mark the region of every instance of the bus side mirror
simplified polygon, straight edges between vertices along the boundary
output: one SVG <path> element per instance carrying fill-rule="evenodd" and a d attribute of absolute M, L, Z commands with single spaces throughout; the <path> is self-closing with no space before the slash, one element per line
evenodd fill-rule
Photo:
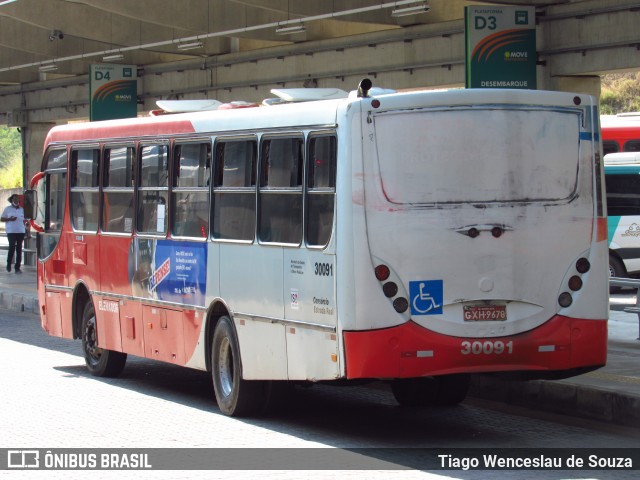
<path fill-rule="evenodd" d="M 44 206 L 38 203 L 38 190 L 43 200 L 46 200 L 45 189 L 45 183 L 44 181 L 46 176 L 44 172 L 38 172 L 32 179 L 29 185 L 29 189 L 25 191 L 24 198 L 24 202 L 25 218 L 30 219 L 30 224 L 33 229 L 38 232 L 44 232 Z M 38 224 L 36 220 L 42 221 L 42 225 Z"/>
<path fill-rule="evenodd" d="M 26 219 L 30 219 L 35 220 L 37 215 L 37 207 L 36 209 L 37 201 L 37 190 L 28 190 L 24 192 L 24 215 Z"/>

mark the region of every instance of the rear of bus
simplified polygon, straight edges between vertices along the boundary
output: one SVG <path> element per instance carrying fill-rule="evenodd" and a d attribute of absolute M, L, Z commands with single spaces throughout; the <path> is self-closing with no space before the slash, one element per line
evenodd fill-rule
<path fill-rule="evenodd" d="M 346 377 L 404 379 L 433 376 L 443 378 L 482 372 L 507 373 L 513 378 L 563 378 L 600 367 L 606 360 L 608 304 L 606 215 L 604 211 L 597 108 L 592 97 L 558 92 L 470 90 L 462 91 L 386 95 L 362 101 L 362 166 L 354 166 L 353 208 L 355 305 L 353 322 L 344 325 Z"/>

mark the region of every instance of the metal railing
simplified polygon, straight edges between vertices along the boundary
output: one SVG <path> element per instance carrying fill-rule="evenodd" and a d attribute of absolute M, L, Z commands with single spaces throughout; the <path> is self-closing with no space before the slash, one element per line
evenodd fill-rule
<path fill-rule="evenodd" d="M 640 292 L 638 291 L 640 288 L 640 279 L 636 279 L 615 277 L 612 277 L 608 280 L 611 286 L 632 288 L 637 290 L 636 295 L 636 305 L 632 307 L 625 307 L 623 310 L 628 313 L 635 313 L 638 315 L 639 327 L 639 335 L 638 340 L 640 340 Z"/>

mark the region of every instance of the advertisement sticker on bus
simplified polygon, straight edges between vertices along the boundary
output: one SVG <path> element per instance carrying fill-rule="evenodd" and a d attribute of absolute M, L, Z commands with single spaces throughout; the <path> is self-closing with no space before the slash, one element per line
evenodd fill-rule
<path fill-rule="evenodd" d="M 167 278 L 156 287 L 158 299 L 198 305 L 204 305 L 204 300 L 206 288 L 206 258 L 207 254 L 206 245 L 200 243 L 168 241 L 158 241 L 155 254 L 155 264 L 161 267 L 168 261 L 170 265 L 167 274 Z"/>
<path fill-rule="evenodd" d="M 207 252 L 205 244 L 188 242 L 159 240 L 135 239 L 134 244 L 130 252 L 131 257 L 130 262 L 131 268 L 130 275 L 133 292 L 144 297 L 195 305 L 204 305 L 206 289 L 206 264 Z"/>

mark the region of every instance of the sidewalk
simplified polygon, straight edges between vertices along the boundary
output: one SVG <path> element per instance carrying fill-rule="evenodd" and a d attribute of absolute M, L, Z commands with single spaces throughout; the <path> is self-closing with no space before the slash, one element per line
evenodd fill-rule
<path fill-rule="evenodd" d="M 520 382 L 500 380 L 486 375 L 475 376 L 472 385 L 471 396 L 498 401 L 529 408 L 640 428 L 640 348 L 638 315 L 623 312 L 624 305 L 635 305 L 635 293 L 623 293 L 612 296 L 609 324 L 609 352 L 607 365 L 599 370 L 565 380 Z M 38 316 L 38 304 L 36 286 L 36 268 L 25 266 L 22 275 L 5 272 L 6 252 L 0 251 L 0 309 L 30 312 Z"/>
<path fill-rule="evenodd" d="M 568 379 L 551 381 L 510 382 L 487 376 L 478 376 L 474 381 L 472 391 L 474 396 L 539 410 L 613 423 L 630 427 L 640 428 L 640 346 L 638 320 L 638 315 L 622 312 L 625 305 L 635 305 L 635 293 L 612 295 L 608 329 L 609 333 L 607 365 L 600 369 Z"/>
<path fill-rule="evenodd" d="M 36 267 L 21 266 L 22 274 L 9 273 L 5 270 L 6 264 L 6 252 L 2 252 L 5 254 L 0 253 L 0 265 L 2 269 L 0 275 L 0 308 L 16 311 L 31 312 L 38 315 L 38 303 L 36 281 Z"/>

